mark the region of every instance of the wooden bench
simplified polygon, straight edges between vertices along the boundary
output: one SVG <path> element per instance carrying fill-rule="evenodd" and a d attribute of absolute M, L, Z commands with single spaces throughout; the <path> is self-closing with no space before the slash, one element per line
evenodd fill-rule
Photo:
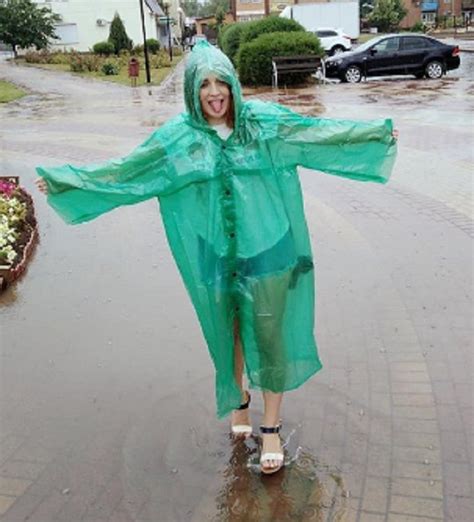
<path fill-rule="evenodd" d="M 313 55 L 297 55 L 295 56 L 282 56 L 272 57 L 272 87 L 278 87 L 278 76 L 289 73 L 310 73 L 317 74 L 318 79 L 325 80 L 325 67 L 323 58 Z"/>

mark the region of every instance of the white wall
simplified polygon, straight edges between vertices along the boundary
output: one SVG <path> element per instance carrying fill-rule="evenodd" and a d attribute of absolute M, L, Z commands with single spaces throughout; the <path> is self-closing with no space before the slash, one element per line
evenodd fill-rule
<path fill-rule="evenodd" d="M 62 39 L 53 41 L 52 48 L 73 48 L 79 51 L 88 51 L 96 42 L 108 40 L 111 21 L 115 13 L 118 12 L 125 26 L 128 35 L 135 44 L 143 43 L 139 2 L 138 0 L 35 0 L 37 4 L 49 5 L 54 12 L 62 16 L 62 21 L 58 27 L 57 34 Z M 146 34 L 147 38 L 159 39 L 155 19 L 144 3 Z M 105 26 L 99 26 L 96 21 L 100 19 L 106 21 Z"/>

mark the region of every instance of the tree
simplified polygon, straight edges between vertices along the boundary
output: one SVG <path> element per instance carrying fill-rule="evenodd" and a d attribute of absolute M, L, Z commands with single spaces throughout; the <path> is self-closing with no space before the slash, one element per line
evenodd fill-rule
<path fill-rule="evenodd" d="M 50 7 L 46 6 L 40 7 L 31 0 L 6 0 L 1 3 L 0 8 L 0 41 L 11 45 L 16 58 L 18 48 L 26 48 L 34 46 L 38 50 L 47 48 L 51 39 L 58 39 L 55 33 L 55 24 L 61 20 L 59 15 L 52 13 Z"/>
<path fill-rule="evenodd" d="M 368 18 L 369 22 L 383 32 L 389 31 L 395 29 L 397 29 L 401 21 L 406 16 L 407 11 L 403 5 L 401 0 L 377 0 L 373 9 Z"/>
<path fill-rule="evenodd" d="M 118 13 L 115 13 L 114 17 L 111 24 L 110 29 L 108 41 L 113 44 L 115 49 L 115 53 L 118 54 L 122 50 L 131 50 L 133 46 L 133 42 L 128 36 L 124 25 Z"/>

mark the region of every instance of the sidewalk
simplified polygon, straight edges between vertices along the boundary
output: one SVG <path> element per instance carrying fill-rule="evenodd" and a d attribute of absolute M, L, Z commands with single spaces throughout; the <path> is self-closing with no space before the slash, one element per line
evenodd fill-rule
<path fill-rule="evenodd" d="M 150 89 L 133 89 L 0 62 L 0 76 L 29 88 L 33 94 L 0 109 L 0 166 L 3 173 L 18 175 L 33 194 L 42 238 L 25 278 L 0 299 L 2 386 L 0 397 L 0 522 L 202 522 L 206 520 L 241 520 L 263 522 L 278 520 L 369 522 L 472 522 L 472 455 L 472 141 L 472 79 L 466 74 L 434 82 L 418 80 L 371 81 L 355 85 L 327 85 L 292 91 L 259 92 L 248 95 L 287 104 L 305 114 L 336 118 L 393 118 L 400 133 L 400 152 L 393 178 L 388 185 L 359 183 L 301 169 L 305 208 L 316 261 L 317 312 L 316 331 L 325 370 L 301 388 L 285 395 L 283 417 L 292 463 L 278 476 L 265 480 L 251 470 L 259 452 L 256 439 L 236 445 L 228 437 L 228 423 L 215 421 L 213 398 L 214 377 L 201 331 L 168 248 L 155 200 L 119 209 L 80 227 L 66 227 L 34 190 L 34 165 L 95 162 L 125 154 L 148 136 L 152 129 L 182 110 L 182 64 L 164 85 Z M 259 392 L 253 392 L 251 413 L 256 428 L 263 408 Z"/>

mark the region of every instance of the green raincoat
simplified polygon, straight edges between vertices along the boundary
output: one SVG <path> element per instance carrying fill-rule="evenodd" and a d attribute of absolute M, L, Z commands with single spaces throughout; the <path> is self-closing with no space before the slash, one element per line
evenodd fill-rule
<path fill-rule="evenodd" d="M 37 172 L 47 181 L 49 203 L 67 223 L 76 224 L 90 220 L 119 206 L 134 204 L 154 197 L 159 198 L 162 217 L 171 249 L 195 308 L 216 370 L 217 414 L 221 417 L 240 405 L 241 395 L 234 378 L 234 323 L 238 320 L 243 347 L 246 373 L 251 387 L 276 392 L 283 392 L 298 387 L 321 368 L 314 339 L 314 280 L 312 256 L 296 167 L 301 166 L 361 181 L 387 182 L 395 157 L 396 147 L 390 120 L 362 121 L 342 121 L 304 117 L 276 104 L 242 100 L 241 89 L 234 69 L 225 55 L 207 43 L 196 45 L 187 61 L 184 84 L 186 112 L 174 118 L 152 133 L 146 141 L 127 156 L 104 164 L 79 167 L 68 165 L 54 168 L 38 167 Z M 235 124 L 233 133 L 224 142 L 203 117 L 199 100 L 200 85 L 208 74 L 213 74 L 230 85 L 234 104 Z"/>

